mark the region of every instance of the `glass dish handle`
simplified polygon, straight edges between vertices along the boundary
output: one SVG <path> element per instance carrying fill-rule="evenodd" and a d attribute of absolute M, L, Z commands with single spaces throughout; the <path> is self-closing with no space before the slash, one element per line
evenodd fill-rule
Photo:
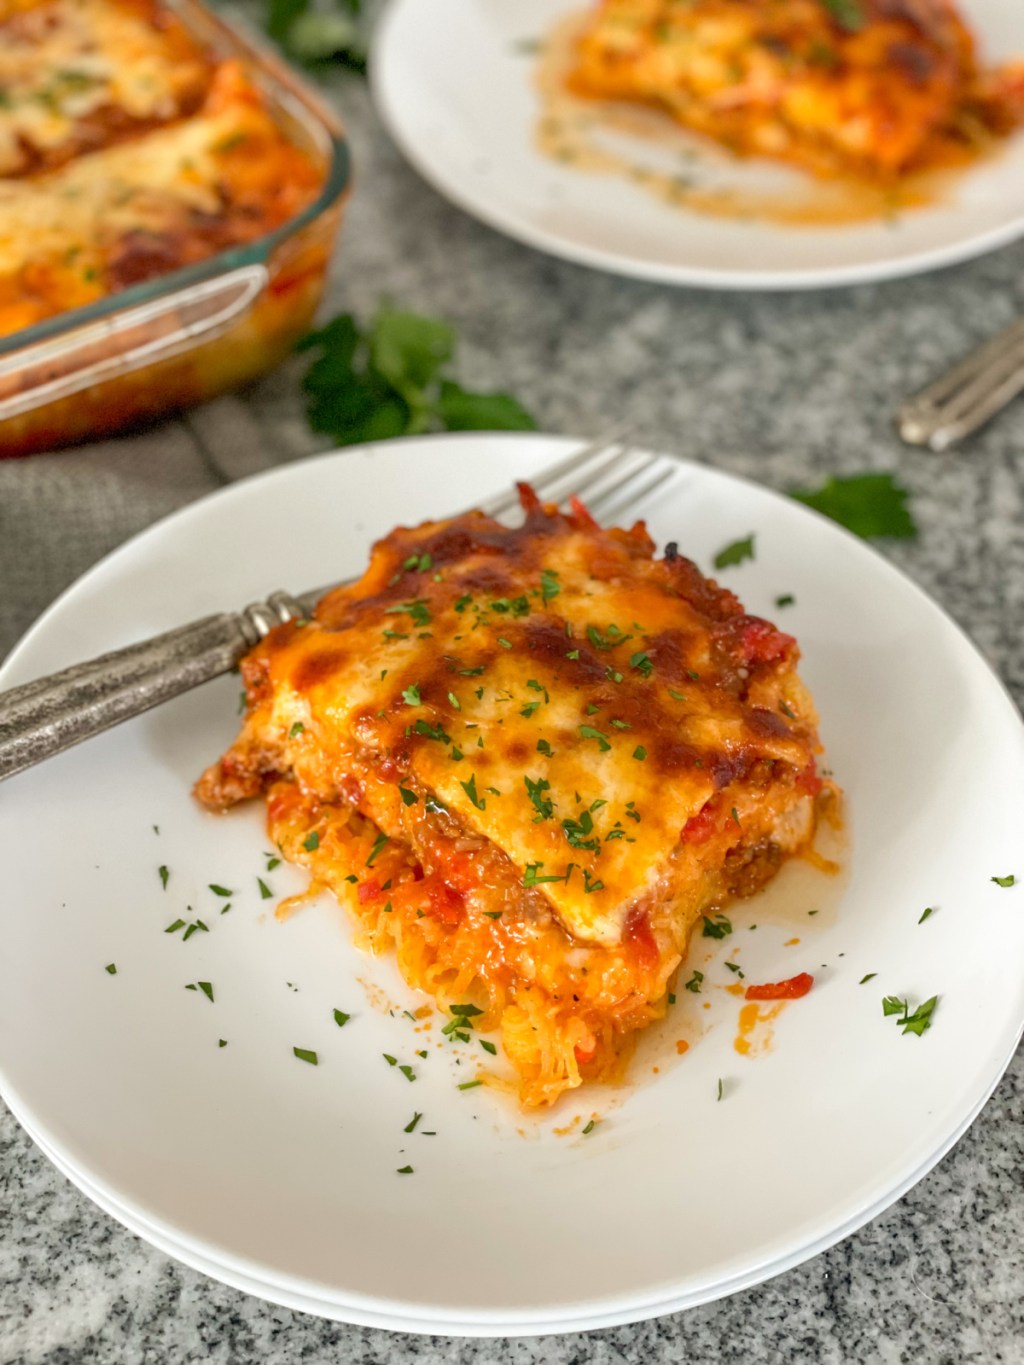
<path fill-rule="evenodd" d="M 192 346 L 198 338 L 211 339 L 227 330 L 245 313 L 267 284 L 268 272 L 262 263 L 250 263 L 222 276 L 192 285 L 188 289 L 138 305 L 54 339 L 40 341 L 0 360 L 0 422 L 68 396 L 106 380 L 168 358 Z"/>

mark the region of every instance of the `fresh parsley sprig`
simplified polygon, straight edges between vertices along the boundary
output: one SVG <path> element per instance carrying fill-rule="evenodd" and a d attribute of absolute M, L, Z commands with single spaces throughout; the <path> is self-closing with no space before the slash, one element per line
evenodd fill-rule
<path fill-rule="evenodd" d="M 368 326 L 362 328 L 352 314 L 341 314 L 299 342 L 299 351 L 312 353 L 313 359 L 302 381 L 307 397 L 307 417 L 312 429 L 330 436 L 342 445 L 442 430 L 533 430 L 537 423 L 515 398 L 503 393 L 478 393 L 465 389 L 445 374 L 454 357 L 456 342 L 454 329 L 444 321 L 394 309 L 385 303 Z"/>

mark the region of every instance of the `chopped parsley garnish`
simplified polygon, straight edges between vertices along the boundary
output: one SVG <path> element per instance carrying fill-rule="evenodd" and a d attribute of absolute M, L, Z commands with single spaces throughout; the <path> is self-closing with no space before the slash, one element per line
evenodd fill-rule
<path fill-rule="evenodd" d="M 407 558 L 403 564 L 404 571 L 419 571 L 424 572 L 429 570 L 433 564 L 433 560 L 431 554 L 427 553 L 423 553 L 418 555 L 414 554 Z"/>
<path fill-rule="evenodd" d="M 552 757 L 554 753 L 549 742 L 543 738 L 537 741 L 537 751 L 549 757 Z"/>
<path fill-rule="evenodd" d="M 351 1015 L 338 1009 L 333 1009 L 333 1016 L 336 1023 L 339 1028 L 343 1027 L 349 1022 Z"/>
<path fill-rule="evenodd" d="M 820 489 L 790 489 L 790 496 L 837 522 L 863 538 L 885 537 L 915 539 L 919 531 L 907 506 L 908 493 L 887 473 L 869 473 L 846 478 L 829 477 Z"/>
<path fill-rule="evenodd" d="M 211 1003 L 214 1002 L 214 991 L 212 985 L 209 981 L 198 981 L 200 982 L 187 984 L 185 989 L 193 991 L 201 991 Z"/>
<path fill-rule="evenodd" d="M 158 870 L 163 889 L 166 890 L 169 879 L 169 870 L 165 865 L 161 865 Z"/>
<path fill-rule="evenodd" d="M 478 1087 L 484 1083 L 479 1079 L 478 1079 L 458 1084 L 458 1090 L 463 1091 Z"/>
<path fill-rule="evenodd" d="M 393 1067 L 397 1066 L 397 1058 L 394 1057 L 388 1054 L 382 1054 L 382 1055 L 389 1066 Z"/>
<path fill-rule="evenodd" d="M 747 560 L 753 560 L 755 556 L 754 543 L 755 537 L 753 533 L 747 537 L 733 542 L 726 546 L 715 555 L 713 561 L 714 567 L 719 570 L 728 567 L 736 566 Z"/>
<path fill-rule="evenodd" d="M 440 725 L 433 726 L 423 719 L 418 718 L 412 728 L 413 732 L 431 739 L 445 743 L 451 742 L 451 738 Z"/>
<path fill-rule="evenodd" d="M 503 913 L 500 909 L 497 911 L 493 911 L 483 912 L 486 917 L 493 919 L 500 919 Z"/>
<path fill-rule="evenodd" d="M 289 730 L 289 738 L 294 738 L 303 733 L 305 729 L 303 722 L 297 721 L 292 724 Z"/>
<path fill-rule="evenodd" d="M 684 988 L 688 991 L 695 994 L 701 992 L 701 985 L 704 979 L 704 974 L 698 970 L 694 970 L 691 977 L 685 984 Z"/>
<path fill-rule="evenodd" d="M 877 976 L 877 972 L 872 972 L 867 974 L 860 980 L 858 984 L 861 985 L 865 984 Z"/>
<path fill-rule="evenodd" d="M 485 671 L 485 666 L 481 665 L 476 667 L 466 668 L 462 668 L 458 670 L 459 676 L 473 677 L 482 675 Z"/>
<path fill-rule="evenodd" d="M 741 828 L 741 823 L 738 814 L 737 809 L 734 805 L 731 809 L 731 817 L 737 826 Z"/>
<path fill-rule="evenodd" d="M 785 701 L 779 703 L 779 711 L 791 720 L 796 720 L 796 715 Z"/>
<path fill-rule="evenodd" d="M 401 695 L 406 704 L 413 706 L 417 706 L 421 704 L 421 694 L 418 686 L 413 685 L 404 689 Z"/>
<path fill-rule="evenodd" d="M 673 1006 L 676 1002 L 676 994 L 670 991 L 667 996 L 668 1004 Z"/>
<path fill-rule="evenodd" d="M 227 1040 L 223 1039 L 218 1039 L 218 1047 L 223 1048 L 227 1046 Z"/>
<path fill-rule="evenodd" d="M 641 651 L 633 654 L 630 658 L 630 667 L 639 671 L 645 677 L 649 677 L 653 671 L 653 664 L 646 652 Z"/>
<path fill-rule="evenodd" d="M 499 645 L 507 650 L 511 650 L 513 647 L 511 642 L 504 638 L 498 636 L 497 642 Z"/>
<path fill-rule="evenodd" d="M 224 898 L 230 898 L 234 893 L 233 891 L 217 884 L 209 884 L 209 889 L 217 896 Z"/>
<path fill-rule="evenodd" d="M 867 20 L 860 0 L 821 0 L 822 4 L 839 27 L 846 32 L 855 33 L 862 30 Z"/>
<path fill-rule="evenodd" d="M 544 569 L 541 572 L 541 597 L 543 602 L 548 602 L 559 594 L 561 589 L 557 581 L 558 575 L 556 571 Z"/>
<path fill-rule="evenodd" d="M 183 942 L 186 942 L 194 934 L 198 932 L 209 932 L 208 928 L 202 920 L 198 919 L 186 927 L 183 937 Z"/>
<path fill-rule="evenodd" d="M 775 598 L 775 607 L 782 608 L 795 604 L 795 597 L 791 594 L 783 594 Z"/>
<path fill-rule="evenodd" d="M 107 964 L 104 969 L 107 974 L 113 975 L 117 974 L 117 968 L 115 963 L 111 962 L 112 963 Z"/>
<path fill-rule="evenodd" d="M 636 761 L 644 761 L 647 757 L 647 749 L 642 745 L 638 745 L 634 750 L 632 756 Z"/>
<path fill-rule="evenodd" d="M 461 710 L 461 705 L 457 697 L 453 692 L 449 691 L 447 695 L 448 699 L 454 710 L 459 711 Z"/>
<path fill-rule="evenodd" d="M 919 919 L 918 924 L 922 923 L 932 915 L 935 911 L 935 907 L 926 907 Z"/>
<path fill-rule="evenodd" d="M 702 936 L 715 939 L 722 939 L 733 933 L 733 927 L 729 919 L 723 913 L 712 918 L 702 915 L 703 923 Z"/>
<path fill-rule="evenodd" d="M 524 775 L 524 782 L 528 796 L 537 813 L 534 819 L 535 823 L 550 819 L 553 814 L 553 801 L 544 795 L 550 789 L 551 783 L 546 779 L 533 779 Z"/>
<path fill-rule="evenodd" d="M 266 883 L 261 878 L 257 878 L 260 894 L 262 899 L 267 899 L 272 897 L 273 893 Z"/>
<path fill-rule="evenodd" d="M 717 1084 L 717 1101 L 721 1101 L 724 1095 L 724 1083 L 722 1078 L 719 1078 Z"/>
<path fill-rule="evenodd" d="M 411 1165 L 407 1165 L 397 1169 L 396 1173 L 404 1175 L 414 1173 L 414 1169 Z"/>
<path fill-rule="evenodd" d="M 937 995 L 925 1001 L 911 1013 L 907 1001 L 894 996 L 884 997 L 882 1004 L 884 1017 L 897 1016 L 896 1022 L 904 1034 L 911 1033 L 921 1036 L 931 1025 L 932 1017 L 938 1002 Z"/>
<path fill-rule="evenodd" d="M 582 1135 L 586 1136 L 593 1132 L 597 1125 L 598 1120 L 591 1119 L 582 1130 Z"/>
<path fill-rule="evenodd" d="M 590 811 L 584 810 L 578 820 L 568 818 L 561 820 L 563 831 L 568 842 L 573 847 L 595 851 L 599 851 L 601 842 L 599 837 L 592 837 L 594 826 Z"/>
<path fill-rule="evenodd" d="M 368 867 L 372 866 L 375 860 L 379 854 L 390 841 L 390 837 L 385 832 L 379 832 L 375 840 L 365 864 Z"/>
<path fill-rule="evenodd" d="M 491 1042 L 489 1040 L 481 1039 L 480 1044 L 483 1049 L 491 1055 L 497 1055 L 497 1050 L 495 1045 Z"/>
<path fill-rule="evenodd" d="M 543 862 L 538 862 L 527 865 L 523 878 L 523 886 L 530 887 L 543 883 L 553 883 L 567 880 L 567 875 L 541 875 L 539 869 L 544 866 Z"/>
<path fill-rule="evenodd" d="M 739 965 L 739 964 L 732 962 L 727 962 L 724 964 L 726 968 L 735 974 L 741 979 L 744 979 L 744 974 Z"/>
<path fill-rule="evenodd" d="M 403 1132 L 410 1134 L 415 1131 L 418 1124 L 422 1117 L 422 1113 L 414 1111 L 413 1119 L 403 1128 Z"/>
<path fill-rule="evenodd" d="M 591 881 L 591 875 L 587 869 L 581 869 L 584 881 L 584 893 L 590 894 L 604 889 L 604 883 L 600 880 Z"/>
<path fill-rule="evenodd" d="M 992 882 L 1003 888 L 1008 888 L 1015 885 L 1016 879 L 1012 873 L 1006 876 L 993 876 L 991 879 Z"/>
<path fill-rule="evenodd" d="M 473 774 L 469 780 L 460 784 L 474 807 L 482 811 L 486 809 L 486 800 L 480 797 L 476 789 L 475 774 Z"/>
<path fill-rule="evenodd" d="M 541 704 L 538 700 L 524 704 L 519 713 L 524 718 L 529 719 L 539 708 Z"/>
<path fill-rule="evenodd" d="M 164 932 L 170 934 L 177 932 L 180 929 L 184 928 L 186 923 L 183 919 L 178 918 L 165 928 Z"/>
<path fill-rule="evenodd" d="M 581 737 L 598 740 L 599 752 L 605 752 L 611 749 L 611 745 L 608 740 L 608 737 L 601 731 L 589 725 L 582 724 L 578 727 L 578 731 Z"/>
<path fill-rule="evenodd" d="M 320 841 L 320 835 L 316 830 L 310 832 L 303 841 L 302 845 L 305 850 L 309 852 L 315 851 L 319 847 Z"/>
<path fill-rule="evenodd" d="M 296 1058 L 314 1066 L 318 1065 L 318 1055 L 316 1051 L 293 1046 L 293 1054 Z"/>
<path fill-rule="evenodd" d="M 429 609 L 428 599 L 417 599 L 385 609 L 385 614 L 408 614 L 416 627 L 423 627 L 430 624 L 432 619 Z"/>
<path fill-rule="evenodd" d="M 404 805 L 409 806 L 418 802 L 418 798 L 416 794 L 409 789 L 399 786 L 398 789 Z"/>

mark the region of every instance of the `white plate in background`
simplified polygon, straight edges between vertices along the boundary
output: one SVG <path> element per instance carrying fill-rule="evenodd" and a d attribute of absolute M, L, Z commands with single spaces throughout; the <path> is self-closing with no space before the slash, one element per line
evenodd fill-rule
<path fill-rule="evenodd" d="M 801 289 L 856 284 L 944 267 L 1003 246 L 1024 234 L 1024 134 L 1019 134 L 954 179 L 935 205 L 876 221 L 835 227 L 789 226 L 708 216 L 664 203 L 622 175 L 596 174 L 556 162 L 537 149 L 535 131 L 541 105 L 533 83 L 537 58 L 528 49 L 567 16 L 586 11 L 587 0 L 391 0 L 375 35 L 371 76 L 377 106 L 394 139 L 415 169 L 452 202 L 491 226 L 531 246 L 581 264 L 671 284 L 734 289 Z M 1024 6 L 1000 0 L 960 0 L 959 8 L 978 40 L 982 63 L 996 65 L 1024 54 Z M 727 161 L 713 146 L 678 129 L 678 150 L 639 138 L 614 140 L 615 148 L 631 150 L 636 163 L 667 171 L 681 166 L 680 152 L 719 174 Z M 787 189 L 799 195 L 810 179 L 800 172 L 750 160 L 734 164 L 726 182 L 740 189 Z"/>

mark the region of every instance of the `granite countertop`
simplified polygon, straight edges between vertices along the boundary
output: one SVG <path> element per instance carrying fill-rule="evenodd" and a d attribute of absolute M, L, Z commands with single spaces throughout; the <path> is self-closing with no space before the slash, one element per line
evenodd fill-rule
<path fill-rule="evenodd" d="M 357 181 L 327 306 L 370 313 L 383 293 L 410 308 L 449 318 L 458 330 L 463 381 L 517 393 L 546 430 L 586 435 L 623 421 L 639 440 L 782 488 L 837 472 L 895 470 L 911 491 L 922 538 L 883 551 L 965 625 L 1021 704 L 1024 689 L 1024 401 L 959 454 L 939 457 L 902 448 L 889 423 L 897 402 L 1024 307 L 1024 243 L 942 274 L 843 292 L 754 296 L 678 291 L 603 275 L 552 260 L 505 240 L 447 205 L 405 166 L 378 126 L 361 81 L 338 75 L 327 87 L 354 139 Z M 597 1362 L 1004 1362 L 1024 1362 L 1024 1066 L 1019 1053 L 979 1119 L 950 1155 L 897 1205 L 834 1249 L 771 1281 L 723 1301 L 647 1324 L 540 1340 L 480 1341 L 410 1337 L 348 1327 L 274 1307 L 206 1279 L 136 1240 L 60 1176 L 0 1105 L 0 1363 L 281 1362 Z M 286 365 L 256 386 L 143 434 L 61 454 L 0 463 L 0 656 L 58 592 L 104 553 L 159 517 L 238 477 L 317 450 L 302 417 L 296 366 Z"/>

